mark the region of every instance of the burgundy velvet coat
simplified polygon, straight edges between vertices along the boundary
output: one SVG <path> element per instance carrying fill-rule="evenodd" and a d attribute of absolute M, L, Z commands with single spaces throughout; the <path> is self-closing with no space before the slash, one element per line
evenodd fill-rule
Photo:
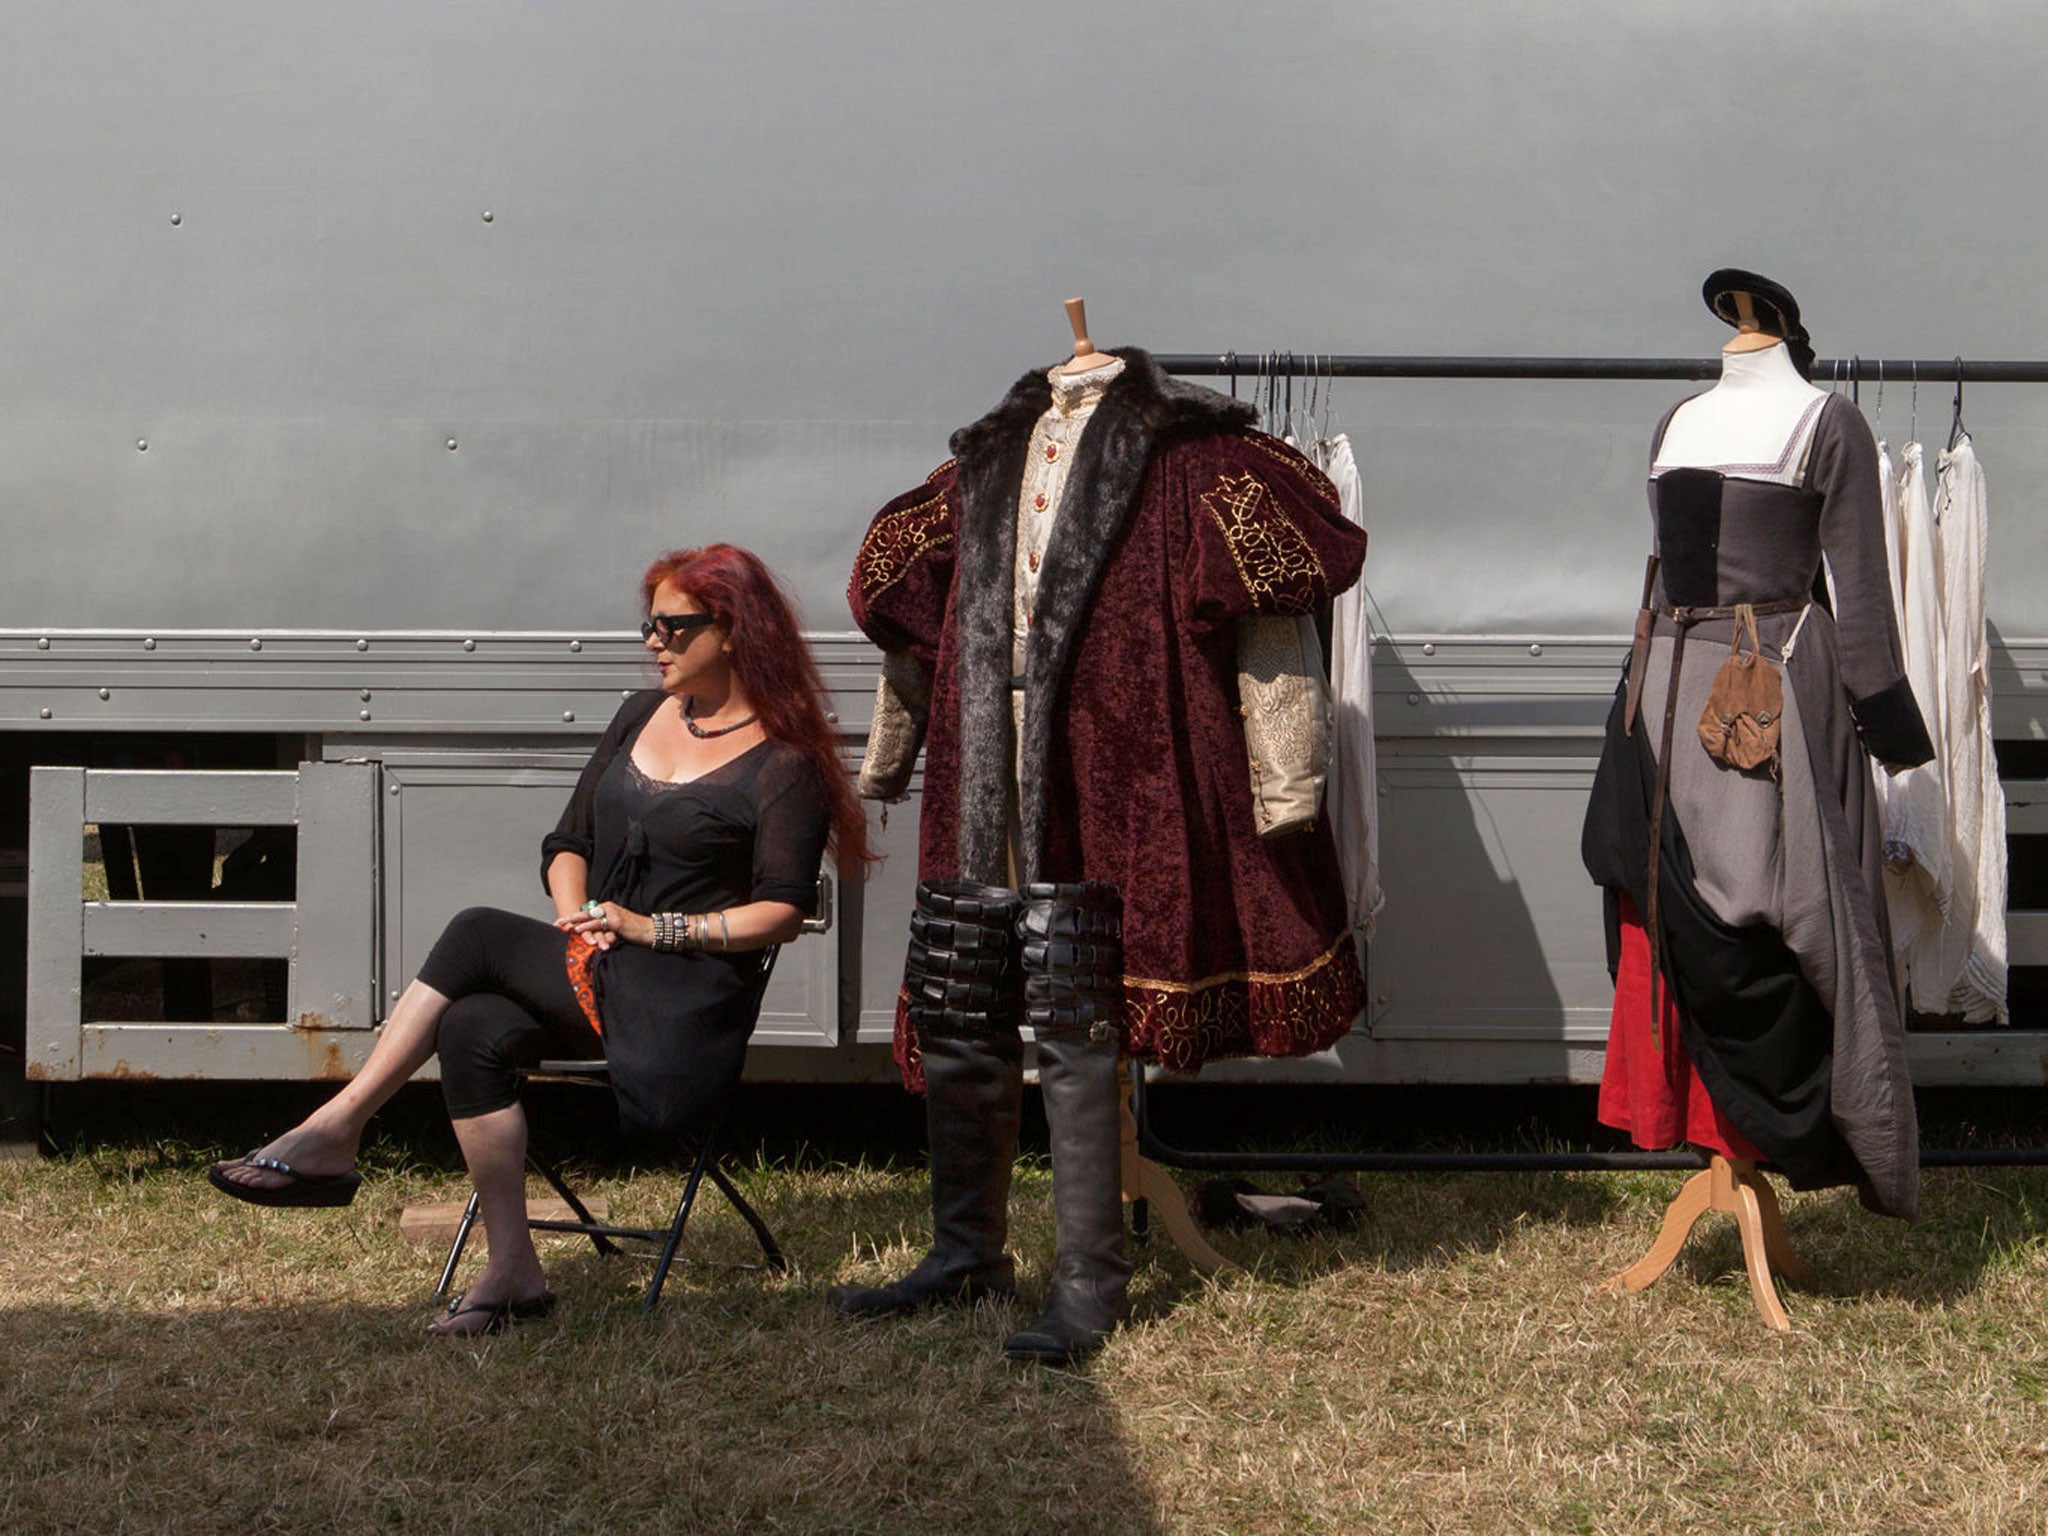
<path fill-rule="evenodd" d="M 1268 843 L 1258 837 L 1237 690 L 1235 621 L 1250 614 L 1308 614 L 1358 579 L 1366 537 L 1341 514 L 1335 489 L 1301 454 L 1251 427 L 1252 407 L 1163 375 L 1143 351 L 1123 350 L 1127 368 L 1109 387 L 1080 439 L 1044 562 L 1027 655 L 1020 800 L 1022 879 L 1111 881 L 1124 898 L 1126 1053 L 1187 1071 L 1221 1055 L 1301 1055 L 1333 1044 L 1363 1008 L 1364 992 L 1328 821 Z M 1030 436 L 1051 395 L 1043 371 L 1026 374 L 994 411 L 953 436 L 954 458 L 874 517 L 848 586 L 855 623 L 885 651 L 910 653 L 933 677 L 922 806 L 919 875 L 1007 885 L 1006 792 L 1013 757 L 1011 612 L 1016 506 Z M 899 997 L 896 1052 L 913 1087 L 922 1076 Z"/>

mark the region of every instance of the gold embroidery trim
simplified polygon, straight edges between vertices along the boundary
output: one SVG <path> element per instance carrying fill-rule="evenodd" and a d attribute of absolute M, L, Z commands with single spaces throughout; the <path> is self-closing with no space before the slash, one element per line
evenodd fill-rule
<path fill-rule="evenodd" d="M 857 578 L 864 601 L 871 601 L 902 579 L 917 561 L 951 544 L 954 535 L 946 517 L 944 492 L 877 518 L 862 546 L 858 559 Z"/>
<path fill-rule="evenodd" d="M 1216 523 L 1245 588 L 1260 611 L 1301 614 L 1311 611 L 1327 588 L 1327 576 L 1310 542 L 1278 508 L 1268 487 L 1252 473 L 1226 474 L 1200 500 Z"/>
<path fill-rule="evenodd" d="M 1262 434 L 1246 436 L 1244 440 L 1259 451 L 1287 466 L 1303 476 L 1316 496 L 1335 510 L 1341 511 L 1341 501 L 1333 483 L 1298 450 Z"/>
<path fill-rule="evenodd" d="M 1138 989 L 1177 993 L 1191 993 L 1230 983 L 1287 984 L 1301 981 L 1330 964 L 1352 940 L 1352 932 L 1347 928 L 1326 951 L 1299 969 L 1283 972 L 1234 971 L 1219 973 L 1191 982 L 1181 982 L 1125 975 L 1123 985 L 1127 990 Z"/>

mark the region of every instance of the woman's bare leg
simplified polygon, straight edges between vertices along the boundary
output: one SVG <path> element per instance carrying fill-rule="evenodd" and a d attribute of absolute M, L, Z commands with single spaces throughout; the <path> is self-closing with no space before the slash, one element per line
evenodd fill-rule
<path fill-rule="evenodd" d="M 371 1117 L 434 1053 L 439 1021 L 450 999 L 417 979 L 408 986 L 395 1005 L 363 1067 L 344 1088 L 295 1127 L 249 1155 L 282 1160 L 304 1175 L 339 1174 L 353 1168 L 363 1131 Z M 238 1160 L 220 1165 L 222 1176 L 253 1187 L 279 1188 L 291 1182 L 285 1175 Z"/>
<path fill-rule="evenodd" d="M 498 1303 L 526 1301 L 542 1294 L 547 1287 L 527 1223 L 525 1192 L 526 1119 L 522 1108 L 516 1104 L 489 1113 L 453 1120 L 452 1125 L 476 1190 L 488 1240 L 488 1262 L 459 1299 L 461 1310 L 431 1327 L 432 1332 L 462 1334 L 483 1331 L 492 1321 L 488 1308 Z"/>

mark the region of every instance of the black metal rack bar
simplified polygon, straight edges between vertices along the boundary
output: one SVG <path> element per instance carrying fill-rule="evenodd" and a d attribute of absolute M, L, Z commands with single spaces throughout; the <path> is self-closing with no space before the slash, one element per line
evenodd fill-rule
<path fill-rule="evenodd" d="M 1167 372 L 1189 376 L 1259 376 L 1270 371 L 1295 377 L 1356 378 L 1575 380 L 1709 380 L 1720 375 L 1720 356 L 1701 358 L 1377 355 L 1291 352 L 1226 352 L 1218 354 L 1155 354 L 1154 361 Z M 1897 359 L 1850 356 L 1816 360 L 1812 377 L 1844 383 L 1918 381 L 1932 386 L 1947 383 L 2048 383 L 2048 360 Z"/>
<path fill-rule="evenodd" d="M 1243 377 L 1544 380 L 1703 381 L 1719 377 L 1722 358 L 1394 355 L 1227 351 L 1219 354 L 1156 353 L 1153 360 L 1168 373 L 1198 377 Z M 1151 1124 L 1144 1070 L 1133 1071 L 1132 1107 L 1140 1153 L 1158 1162 L 1187 1170 L 1250 1172 L 1552 1172 L 1619 1170 L 1690 1170 L 1706 1166 L 1707 1158 L 1693 1151 L 1560 1152 L 1278 1152 L 1189 1149 L 1166 1142 Z M 1868 358 L 1854 356 L 1815 360 L 1813 379 L 1855 385 L 1865 382 L 1948 384 L 1997 383 L 2048 383 L 2048 361 Z M 2048 1147 L 1998 1149 L 1924 1148 L 1919 1154 L 1922 1167 L 2048 1166 Z"/>
<path fill-rule="evenodd" d="M 1293 1153 L 1182 1148 L 1162 1138 L 1151 1123 L 1147 1102 L 1149 1091 L 1141 1068 L 1132 1072 L 1133 1108 L 1141 1154 L 1157 1162 L 1194 1171 L 1330 1173 L 1334 1172 L 1551 1172 L 1695 1170 L 1707 1166 L 1707 1157 L 1694 1151 L 1399 1152 L 1391 1151 Z M 2048 1148 L 1923 1148 L 1919 1159 L 1922 1167 L 1983 1167 L 2038 1166 L 2048 1162 Z"/>

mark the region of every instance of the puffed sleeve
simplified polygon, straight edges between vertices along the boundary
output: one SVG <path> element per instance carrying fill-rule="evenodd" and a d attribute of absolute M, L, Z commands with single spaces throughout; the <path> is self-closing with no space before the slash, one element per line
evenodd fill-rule
<path fill-rule="evenodd" d="M 885 652 L 910 652 L 928 673 L 933 671 L 953 577 L 957 545 L 957 468 L 950 461 L 933 472 L 921 486 L 892 500 L 875 516 L 858 552 L 848 587 L 848 601 L 856 625 Z"/>
<path fill-rule="evenodd" d="M 815 764 L 802 751 L 784 746 L 764 770 L 756 784 L 757 803 L 750 900 L 786 902 L 813 916 L 818 906 L 818 875 L 830 832 L 830 801 Z"/>
<path fill-rule="evenodd" d="M 1841 668 L 1859 735 L 1871 756 L 1893 767 L 1908 768 L 1931 760 L 1933 744 L 1904 672 L 1885 549 L 1881 483 L 1875 441 L 1862 415 L 1844 399 L 1829 402 L 1816 429 L 1810 485 L 1822 496 L 1820 536 L 1834 588 Z"/>
<path fill-rule="evenodd" d="M 621 705 L 593 751 L 554 830 L 543 839 L 541 869 L 543 890 L 548 889 L 548 866 L 557 854 L 570 851 L 590 862 L 595 848 L 595 804 L 597 784 L 623 743 L 628 742 L 667 697 L 660 689 L 637 691 Z"/>
<path fill-rule="evenodd" d="M 1192 620 L 1198 630 L 1211 629 L 1252 614 L 1306 614 L 1321 608 L 1358 579 L 1366 549 L 1366 533 L 1343 516 L 1335 486 L 1300 453 L 1264 433 L 1221 434 L 1190 447 L 1188 470 L 1191 514 Z"/>

